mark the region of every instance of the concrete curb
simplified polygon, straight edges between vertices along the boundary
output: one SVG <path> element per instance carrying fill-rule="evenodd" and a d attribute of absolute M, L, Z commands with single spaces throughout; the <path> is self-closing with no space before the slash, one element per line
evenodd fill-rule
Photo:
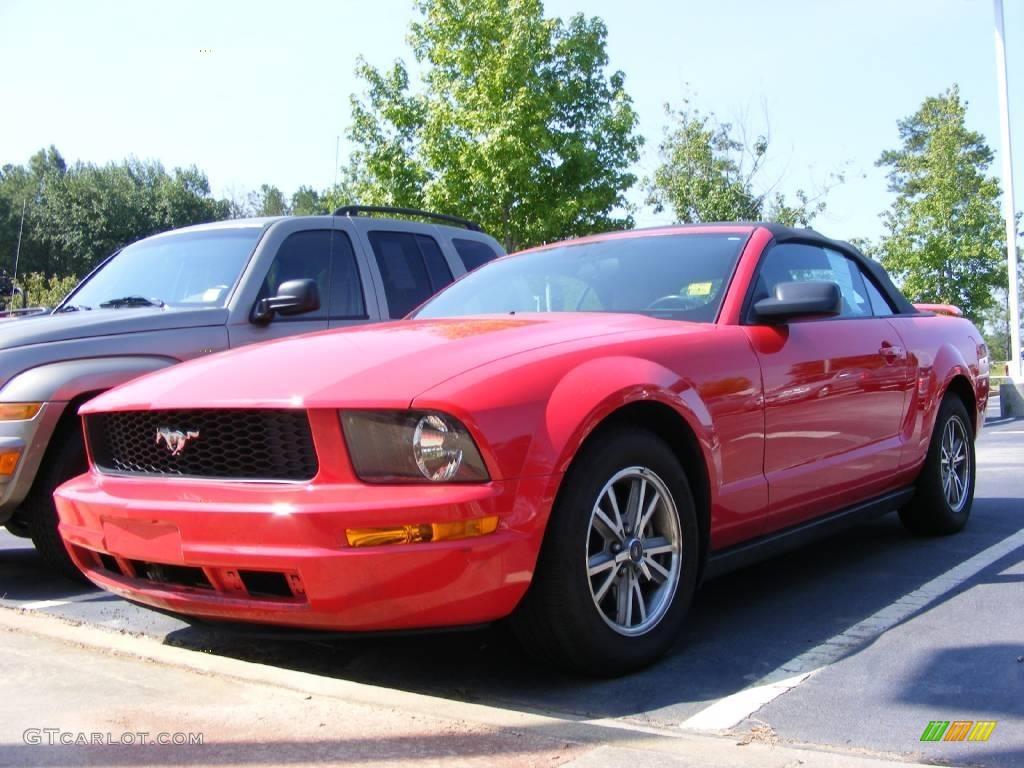
<path fill-rule="evenodd" d="M 824 768 L 882 768 L 886 766 L 924 766 L 891 756 L 823 750 L 812 746 L 786 746 L 770 741 L 732 735 L 705 735 L 648 726 L 620 720 L 577 720 L 453 700 L 314 675 L 165 645 L 156 638 L 113 631 L 31 611 L 2 607 L 0 614 L 0 630 L 35 635 L 106 654 L 132 658 L 186 670 L 203 675 L 231 678 L 247 683 L 275 687 L 365 707 L 400 711 L 444 720 L 469 722 L 510 731 L 526 731 L 590 748 L 584 756 L 568 764 L 580 768 L 630 768 L 655 761 L 670 768 L 742 766 L 752 768 L 785 768 L 789 766 L 812 765 Z"/>

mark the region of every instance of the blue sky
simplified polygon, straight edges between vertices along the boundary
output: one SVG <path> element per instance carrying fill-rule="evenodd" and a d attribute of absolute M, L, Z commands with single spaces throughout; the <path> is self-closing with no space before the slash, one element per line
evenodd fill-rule
<path fill-rule="evenodd" d="M 344 159 L 349 94 L 362 89 L 352 70 L 360 53 L 377 66 L 412 57 L 404 38 L 414 13 L 413 0 L 335 0 L 331 2 L 115 1 L 0 0 L 1 72 L 0 163 L 23 163 L 40 147 L 54 143 L 68 159 L 102 163 L 132 155 L 173 166 L 195 164 L 206 172 L 216 195 L 240 195 L 266 181 L 289 193 L 302 183 L 323 189 L 333 183 L 336 136 Z M 968 121 L 999 152 L 992 0 L 719 0 L 660 2 L 645 0 L 547 0 L 546 14 L 566 17 L 578 12 L 601 16 L 608 25 L 611 68 L 623 70 L 648 143 L 637 174 L 652 172 L 665 119 L 663 105 L 689 95 L 694 105 L 757 133 L 770 130 L 772 160 L 763 179 L 784 191 L 818 186 L 834 171 L 844 171 L 848 181 L 828 196 L 829 209 L 814 225 L 836 238 L 879 235 L 878 214 L 890 204 L 883 172 L 873 166 L 882 150 L 897 146 L 897 120 L 914 112 L 922 100 L 957 82 L 969 104 Z M 1024 207 L 1024 7 L 1021 0 L 1005 0 L 1018 207 Z M 637 220 L 642 225 L 671 221 L 642 208 Z"/>

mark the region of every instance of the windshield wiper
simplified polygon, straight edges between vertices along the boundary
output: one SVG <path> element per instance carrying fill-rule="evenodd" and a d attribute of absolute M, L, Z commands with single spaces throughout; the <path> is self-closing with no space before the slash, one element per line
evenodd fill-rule
<path fill-rule="evenodd" d="M 141 296 L 134 295 L 113 299 L 100 303 L 101 308 L 143 307 L 150 306 L 162 307 L 166 304 L 159 299 L 148 299 Z"/>
<path fill-rule="evenodd" d="M 59 312 L 70 312 L 84 310 L 91 310 L 92 308 L 88 306 L 84 305 L 74 305 L 70 304 L 64 306 L 60 308 Z"/>

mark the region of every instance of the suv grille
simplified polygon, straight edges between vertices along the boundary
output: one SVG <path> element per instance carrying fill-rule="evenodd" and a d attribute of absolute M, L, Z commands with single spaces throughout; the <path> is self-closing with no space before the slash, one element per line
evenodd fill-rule
<path fill-rule="evenodd" d="M 312 479 L 319 469 L 307 415 L 303 410 L 238 409 L 190 410 L 140 411 L 93 414 L 85 417 L 86 431 L 93 460 L 100 471 L 121 474 L 161 475 L 248 480 L 303 481 Z"/>

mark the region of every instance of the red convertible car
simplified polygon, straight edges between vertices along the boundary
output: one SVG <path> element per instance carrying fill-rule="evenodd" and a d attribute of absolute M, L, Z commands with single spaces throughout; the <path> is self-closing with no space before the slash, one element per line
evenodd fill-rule
<path fill-rule="evenodd" d="M 56 491 L 62 534 L 77 564 L 98 585 L 139 603 L 198 617 L 345 631 L 369 631 L 476 625 L 507 617 L 528 649 L 555 663 L 606 676 L 647 664 L 673 644 L 699 580 L 879 514 L 895 511 L 915 534 L 949 534 L 965 526 L 975 485 L 974 445 L 988 396 L 988 356 L 979 331 L 951 308 L 918 309 L 906 301 L 879 266 L 848 245 L 805 230 L 762 224 L 716 224 L 624 232 L 565 242 L 501 258 L 467 275 L 401 322 L 288 338 L 183 364 L 114 389 L 81 408 L 92 469 Z"/>

